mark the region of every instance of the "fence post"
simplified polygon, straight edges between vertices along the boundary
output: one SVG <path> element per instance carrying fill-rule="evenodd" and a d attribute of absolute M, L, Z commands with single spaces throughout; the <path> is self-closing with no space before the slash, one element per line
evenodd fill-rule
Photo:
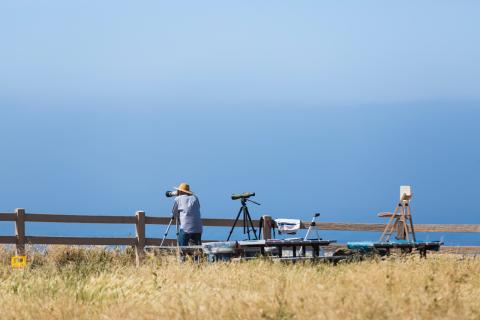
<path fill-rule="evenodd" d="M 268 240 L 266 239 L 271 239 L 272 220 L 272 217 L 268 215 L 264 215 L 262 216 L 263 220 L 263 239 Z"/>
<path fill-rule="evenodd" d="M 145 240 L 145 212 L 143 211 L 137 211 L 136 214 L 137 221 L 136 222 L 136 244 L 135 248 L 136 258 L 136 265 L 139 266 L 144 257 L 145 253 L 144 254 Z"/>
<path fill-rule="evenodd" d="M 21 208 L 17 208 L 15 211 L 16 215 L 16 222 L 15 226 L 16 236 L 16 255 L 24 255 L 25 253 L 25 209 Z"/>

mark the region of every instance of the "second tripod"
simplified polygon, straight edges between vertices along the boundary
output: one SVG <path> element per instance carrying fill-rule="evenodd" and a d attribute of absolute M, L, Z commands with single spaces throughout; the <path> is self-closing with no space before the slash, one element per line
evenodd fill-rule
<path fill-rule="evenodd" d="M 252 231 L 256 241 L 258 239 L 257 234 L 250 215 L 246 202 L 248 201 L 260 206 L 260 203 L 247 199 L 251 196 L 255 196 L 255 193 L 246 193 L 239 195 L 233 195 L 232 198 L 234 200 L 241 199 L 241 206 L 227 238 L 227 241 L 229 241 L 231 236 L 238 221 L 242 214 L 243 226 L 243 235 L 247 234 L 248 239 L 251 240 L 250 233 Z"/>

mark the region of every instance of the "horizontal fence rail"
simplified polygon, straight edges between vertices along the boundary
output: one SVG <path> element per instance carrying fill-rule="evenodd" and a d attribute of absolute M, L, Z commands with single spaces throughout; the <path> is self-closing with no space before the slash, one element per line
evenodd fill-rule
<path fill-rule="evenodd" d="M 40 236 L 27 236 L 25 240 L 27 244 L 38 244 L 53 245 L 57 244 L 64 245 L 124 245 L 136 245 L 137 238 L 123 238 L 119 237 L 115 238 L 111 237 L 62 237 Z"/>
<path fill-rule="evenodd" d="M 117 215 L 90 215 L 68 214 L 26 213 L 24 209 L 17 209 L 15 213 L 0 213 L 0 221 L 15 222 L 15 236 L 0 236 L 0 244 L 16 244 L 16 252 L 23 255 L 25 244 L 60 245 L 122 245 L 135 246 L 137 255 L 137 264 L 143 258 L 145 246 L 157 246 L 161 244 L 162 238 L 146 238 L 145 233 L 145 225 L 167 225 L 170 221 L 171 217 L 146 216 L 144 211 L 138 211 L 135 216 Z M 134 224 L 136 228 L 136 237 L 123 238 L 119 237 L 69 237 L 35 236 L 25 235 L 25 222 L 54 223 L 130 224 Z M 317 229 L 322 230 L 382 232 L 387 224 L 359 223 L 316 222 Z M 436 232 L 455 233 L 459 232 L 480 233 L 480 224 L 415 224 L 415 232 Z M 235 220 L 231 219 L 205 218 L 201 220 L 205 227 L 231 227 Z M 446 247 L 441 251 L 450 252 L 461 252 L 476 253 L 480 252 L 480 247 L 470 246 L 472 247 Z M 274 226 L 275 222 L 268 216 L 264 216 L 264 224 Z M 301 229 L 307 229 L 311 223 L 307 221 L 301 221 Z M 253 225 L 258 228 L 261 220 L 253 220 Z M 169 239 L 166 243 L 172 244 L 174 240 Z M 237 223 L 236 227 L 243 227 L 242 223 Z M 265 230 L 264 236 L 271 234 Z"/>
<path fill-rule="evenodd" d="M 67 223 L 96 223 L 119 224 L 135 224 L 137 220 L 135 216 L 112 216 L 90 215 L 72 215 L 52 214 L 32 213 L 30 214 L 25 214 L 25 221 L 30 222 L 44 222 Z"/>
<path fill-rule="evenodd" d="M 135 216 L 86 215 L 52 214 L 40 213 L 27 213 L 24 217 L 24 222 L 39 222 L 62 223 L 85 223 L 124 224 L 135 224 L 137 220 Z M 415 224 L 414 228 L 416 232 L 424 232 L 475 233 L 480 232 L 480 224 Z M 357 231 L 378 232 L 384 230 L 386 224 L 376 223 L 349 223 L 327 222 L 316 222 L 317 227 L 321 230 L 352 231 Z M 233 219 L 203 218 L 202 222 L 204 226 L 215 227 L 231 227 L 235 220 Z M 145 216 L 145 224 L 164 225 L 168 224 L 171 218 L 167 217 L 163 217 Z M 16 214 L 12 213 L 0 213 L 0 221 L 16 221 Z M 306 221 L 301 221 L 301 229 L 308 229 L 310 222 Z M 252 220 L 254 226 L 258 228 L 260 220 Z"/>
<path fill-rule="evenodd" d="M 480 224 L 415 224 L 414 226 L 415 232 L 433 232 L 464 233 L 462 232 L 473 233 L 480 232 Z M 317 227 L 322 230 L 356 231 L 383 231 L 386 225 L 386 224 L 358 223 L 345 223 L 323 222 L 316 222 Z M 309 222 L 302 222 L 302 229 L 308 228 L 310 224 Z"/>

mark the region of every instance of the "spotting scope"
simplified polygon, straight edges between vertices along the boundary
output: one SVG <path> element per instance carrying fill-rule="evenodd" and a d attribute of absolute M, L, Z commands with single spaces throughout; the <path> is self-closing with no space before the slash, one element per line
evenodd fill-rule
<path fill-rule="evenodd" d="M 245 192 L 241 194 L 233 194 L 231 197 L 232 200 L 245 199 L 249 198 L 250 197 L 255 196 L 255 193 L 253 192 Z"/>

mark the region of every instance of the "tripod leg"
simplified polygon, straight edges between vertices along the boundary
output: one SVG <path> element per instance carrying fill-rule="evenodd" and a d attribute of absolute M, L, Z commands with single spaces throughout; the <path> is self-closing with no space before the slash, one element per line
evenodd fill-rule
<path fill-rule="evenodd" d="M 316 225 L 315 220 L 315 216 L 313 217 L 308 229 L 307 228 L 307 232 L 304 238 L 304 240 L 308 240 L 308 238 L 312 229 L 312 227 Z M 317 238 L 318 236 L 318 231 L 317 233 Z"/>
<path fill-rule="evenodd" d="M 248 212 L 248 208 L 249 207 L 245 206 L 243 208 L 243 222 L 244 232 L 246 229 L 247 233 L 248 240 L 250 240 L 250 225 L 249 223 L 250 215 Z M 255 233 L 255 238 L 256 240 L 257 236 Z M 253 230 L 253 224 L 252 226 L 252 232 Z"/>
<path fill-rule="evenodd" d="M 245 211 L 247 207 L 244 206 L 243 209 L 243 233 L 244 235 L 246 230 L 248 240 L 250 240 L 250 227 L 248 225 L 247 216 L 245 212 Z"/>
<path fill-rule="evenodd" d="M 237 222 L 239 218 L 243 208 L 240 208 L 240 209 L 237 215 L 233 225 L 231 229 L 227 238 L 227 240 L 228 242 L 233 232 Z"/>
<path fill-rule="evenodd" d="M 248 209 L 248 207 L 245 207 L 246 218 L 247 218 L 251 226 L 253 233 L 255 237 L 255 240 L 258 240 L 257 233 L 256 235 L 256 230 L 254 226 L 250 215 Z"/>
<path fill-rule="evenodd" d="M 309 228 L 308 228 L 306 233 L 304 237 L 304 241 L 308 240 L 308 239 L 310 232 L 311 226 L 310 224 Z"/>
<path fill-rule="evenodd" d="M 261 237 L 263 224 L 264 224 L 264 220 L 263 215 L 260 219 L 259 226 L 258 236 Z M 263 238 L 265 238 L 264 236 Z"/>
<path fill-rule="evenodd" d="M 170 228 L 172 224 L 174 217 L 173 215 L 170 220 L 168 225 L 161 242 L 160 246 L 163 246 L 163 244 L 168 234 Z"/>

